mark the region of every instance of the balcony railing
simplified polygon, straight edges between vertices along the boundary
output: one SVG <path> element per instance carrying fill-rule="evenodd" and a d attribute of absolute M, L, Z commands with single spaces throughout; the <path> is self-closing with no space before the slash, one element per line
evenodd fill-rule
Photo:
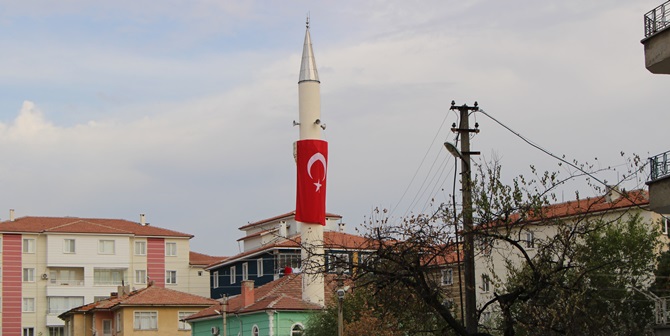
<path fill-rule="evenodd" d="M 650 182 L 670 175 L 670 151 L 665 152 L 649 158 L 650 172 Z"/>
<path fill-rule="evenodd" d="M 666 1 L 666 2 L 662 4 L 650 11 L 644 15 L 644 22 L 645 38 L 649 37 L 655 34 L 670 25 L 670 1 Z"/>
<path fill-rule="evenodd" d="M 50 285 L 57 286 L 84 286 L 84 280 L 68 280 L 50 279 Z"/>

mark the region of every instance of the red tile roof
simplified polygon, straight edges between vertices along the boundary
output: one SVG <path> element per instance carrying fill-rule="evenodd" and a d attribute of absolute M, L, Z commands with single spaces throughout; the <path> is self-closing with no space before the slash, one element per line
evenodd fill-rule
<path fill-rule="evenodd" d="M 619 197 L 614 200 L 609 200 L 607 196 L 592 197 L 550 205 L 542 207 L 540 214 L 527 214 L 526 220 L 520 220 L 520 215 L 517 213 L 511 214 L 504 222 L 502 220 L 479 226 L 485 228 L 520 222 L 530 223 L 587 214 L 593 214 L 611 211 L 622 210 L 626 208 L 641 207 L 647 206 L 649 203 L 648 193 L 643 190 L 633 190 L 631 191 L 621 191 Z"/>
<path fill-rule="evenodd" d="M 123 306 L 153 306 L 206 307 L 216 303 L 216 300 L 157 286 L 148 286 L 148 287 L 133 291 L 128 294 L 99 301 L 73 308 L 66 312 L 62 313 L 59 317 L 63 318 L 68 315 L 96 310 L 108 310 Z"/>
<path fill-rule="evenodd" d="M 302 274 L 291 274 L 256 288 L 254 288 L 254 302 L 245 306 L 243 304 L 242 295 L 231 296 L 228 300 L 227 312 L 240 314 L 261 311 L 268 309 L 298 311 L 323 309 L 322 306 L 302 300 Z M 192 320 L 200 318 L 216 316 L 222 311 L 223 305 L 221 300 L 217 300 L 218 303 L 186 318 L 186 320 Z M 326 306 L 331 301 L 335 286 L 334 275 L 326 275 L 324 287 L 326 294 Z"/>
<path fill-rule="evenodd" d="M 239 227 L 239 230 L 245 230 L 251 227 L 264 224 L 270 222 L 285 218 L 294 218 L 295 216 L 295 211 L 292 211 L 287 213 L 276 216 L 247 224 L 241 227 Z M 331 213 L 326 213 L 326 217 L 335 218 L 342 218 L 342 216 L 340 215 L 335 214 Z"/>
<path fill-rule="evenodd" d="M 175 237 L 192 238 L 193 235 L 149 225 L 142 225 L 139 223 L 121 219 L 84 218 L 70 217 L 21 217 L 11 221 L 6 221 L 0 222 L 0 232 L 58 233 L 80 233 L 103 234 L 111 234 L 130 235 L 152 237 Z"/>
<path fill-rule="evenodd" d="M 221 256 L 212 256 L 192 251 L 189 251 L 189 264 L 191 265 L 206 266 L 210 264 L 220 262 L 227 259 L 229 257 Z"/>
<path fill-rule="evenodd" d="M 365 250 L 374 248 L 373 242 L 368 238 L 337 231 L 324 231 L 324 247 L 327 249 Z M 253 250 L 243 252 L 220 261 L 211 264 L 206 267 L 209 269 L 224 264 L 230 263 L 248 256 L 279 248 L 292 248 L 299 249 L 301 240 L 300 235 L 296 235 L 287 239 L 260 247 Z"/>

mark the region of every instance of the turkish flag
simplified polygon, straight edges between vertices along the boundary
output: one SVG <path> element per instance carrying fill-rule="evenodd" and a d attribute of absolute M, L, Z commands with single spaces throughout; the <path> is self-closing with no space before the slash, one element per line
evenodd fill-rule
<path fill-rule="evenodd" d="M 296 220 L 305 223 L 317 223 L 325 226 L 326 196 L 326 186 L 327 164 L 328 145 L 326 141 L 314 139 L 298 140 L 296 146 L 297 176 L 297 183 Z"/>

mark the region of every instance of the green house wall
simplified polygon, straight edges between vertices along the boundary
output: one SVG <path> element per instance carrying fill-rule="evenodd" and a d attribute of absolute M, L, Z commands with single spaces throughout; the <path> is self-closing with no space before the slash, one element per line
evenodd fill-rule
<path fill-rule="evenodd" d="M 256 325 L 259 329 L 259 336 L 269 336 L 270 327 L 269 323 L 270 319 L 270 315 L 265 311 L 261 311 L 256 313 L 251 313 L 238 316 L 231 314 L 227 314 L 227 336 L 251 336 L 253 326 Z M 291 328 L 297 323 L 301 324 L 305 326 L 306 322 L 310 315 L 314 313 L 310 311 L 274 311 L 273 316 L 273 336 L 291 336 Z M 192 336 L 211 336 L 211 328 L 215 326 L 221 330 L 219 335 L 223 336 L 223 319 L 219 316 L 217 318 L 192 322 Z M 242 332 L 240 335 L 240 326 Z"/>

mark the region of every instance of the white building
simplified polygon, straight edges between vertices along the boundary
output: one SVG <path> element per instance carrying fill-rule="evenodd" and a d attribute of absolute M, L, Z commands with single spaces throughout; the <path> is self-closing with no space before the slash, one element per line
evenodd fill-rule
<path fill-rule="evenodd" d="M 642 190 L 636 190 L 628 192 L 621 192 L 615 189 L 610 189 L 606 195 L 550 205 L 543 208 L 543 215 L 541 220 L 530 220 L 509 226 L 492 227 L 486 230 L 494 230 L 519 242 L 531 259 L 537 253 L 537 245 L 557 235 L 561 229 L 561 225 L 569 225 L 578 221 L 589 220 L 601 220 L 605 223 L 612 223 L 618 220 L 624 221 L 638 214 L 644 223 L 650 223 L 650 230 L 658 229 L 656 225 L 660 224 L 663 235 L 664 246 L 668 246 L 668 221 L 664 216 L 649 210 L 649 201 L 648 194 Z M 524 262 L 524 258 L 517 248 L 501 240 L 489 239 L 480 239 L 476 246 L 475 274 L 476 284 L 477 305 L 480 307 L 494 298 L 494 292 L 501 293 L 500 285 L 505 283 L 507 278 L 507 263 L 514 265 L 520 265 Z M 497 309 L 497 305 L 491 305 L 483 315 L 480 323 L 484 322 Z"/>
<path fill-rule="evenodd" d="M 63 321 L 57 316 L 73 307 L 108 296 L 122 284 L 138 289 L 146 286 L 151 281 L 154 285 L 200 295 L 208 295 L 209 275 L 202 265 L 190 265 L 190 242 L 192 235 L 152 226 L 145 222 L 142 214 L 139 223 L 126 220 L 66 217 L 23 217 L 14 219 L 14 213 L 10 210 L 10 219 L 0 223 L 2 307 L 0 322 L 0 330 L 2 335 L 30 335 L 59 336 L 64 334 Z"/>

